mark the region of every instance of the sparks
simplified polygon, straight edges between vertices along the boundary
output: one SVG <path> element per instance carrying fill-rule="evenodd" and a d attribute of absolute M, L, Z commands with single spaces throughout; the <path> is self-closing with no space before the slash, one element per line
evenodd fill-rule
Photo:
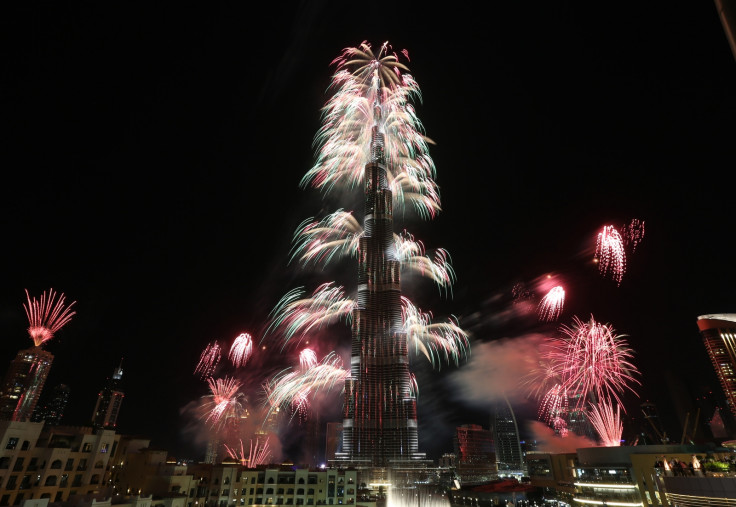
<path fill-rule="evenodd" d="M 226 451 L 230 457 L 240 462 L 241 465 L 247 468 L 255 468 L 259 465 L 266 464 L 270 458 L 271 452 L 269 448 L 269 438 L 266 438 L 263 443 L 259 443 L 259 439 L 253 440 L 250 441 L 250 448 L 249 453 L 245 454 L 244 445 L 242 439 L 240 441 L 240 445 L 239 449 L 232 448 L 226 445 L 224 446 Z"/>
<path fill-rule="evenodd" d="M 212 376 L 221 358 L 221 348 L 217 342 L 210 342 L 201 353 L 199 361 L 194 371 L 195 374 L 199 374 L 200 378 L 205 379 Z"/>
<path fill-rule="evenodd" d="M 229 357 L 235 367 L 241 367 L 245 365 L 252 354 L 253 348 L 253 343 L 251 335 L 247 333 L 241 333 L 234 339 L 229 352 Z"/>
<path fill-rule="evenodd" d="M 607 400 L 597 404 L 592 404 L 588 416 L 601 441 L 601 446 L 608 447 L 620 446 L 623 429 L 623 424 L 620 417 L 620 406 L 617 404 L 614 412 L 613 404 Z"/>
<path fill-rule="evenodd" d="M 318 363 L 317 355 L 311 348 L 306 348 L 301 351 L 299 357 L 301 369 L 308 369 L 314 366 Z"/>
<path fill-rule="evenodd" d="M 229 418 L 238 418 L 243 409 L 241 401 L 244 396 L 240 390 L 242 383 L 235 379 L 230 377 L 226 377 L 221 379 L 208 378 L 207 381 L 212 394 L 206 397 L 208 401 L 207 405 L 209 409 L 205 422 L 209 422 L 214 427 L 220 427 Z"/>
<path fill-rule="evenodd" d="M 538 314 L 539 320 L 549 322 L 557 320 L 561 313 L 564 305 L 565 295 L 564 289 L 560 286 L 555 286 L 542 298 L 538 308 Z"/>
<path fill-rule="evenodd" d="M 29 321 L 28 333 L 35 346 L 39 346 L 53 338 L 54 334 L 67 324 L 75 313 L 71 308 L 76 302 L 73 302 L 65 307 L 65 298 L 64 294 L 60 294 L 57 300 L 55 291 L 51 288 L 48 292 L 43 292 L 40 301 L 35 298 L 31 298 L 26 288 L 27 304 L 24 304 L 25 311 Z"/>
<path fill-rule="evenodd" d="M 643 239 L 645 234 L 645 221 L 634 218 L 627 224 L 622 227 L 623 232 L 622 237 L 625 246 L 630 248 L 632 253 L 634 252 Z"/>
<path fill-rule="evenodd" d="M 595 257 L 597 259 L 600 273 L 604 276 L 610 276 L 620 286 L 626 267 L 626 255 L 623 240 L 620 234 L 613 226 L 607 225 L 603 229 L 598 235 Z"/>

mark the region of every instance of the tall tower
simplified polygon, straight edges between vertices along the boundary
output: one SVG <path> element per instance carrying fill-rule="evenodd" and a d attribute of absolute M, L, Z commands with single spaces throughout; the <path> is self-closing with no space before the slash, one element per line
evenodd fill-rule
<path fill-rule="evenodd" d="M 736 416 L 736 314 L 715 314 L 698 316 L 697 324 L 707 352 L 710 358 L 724 393 L 731 415 Z"/>
<path fill-rule="evenodd" d="M 37 346 L 19 351 L 10 366 L 5 376 L 0 393 L 0 420 L 7 420 L 25 422 L 30 420 L 50 370 L 54 357 L 51 353 Z"/>
<path fill-rule="evenodd" d="M 119 367 L 115 369 L 111 377 L 107 378 L 107 383 L 99 393 L 92 417 L 92 425 L 97 429 L 116 429 L 117 420 L 124 395 L 121 384 L 123 372 L 122 371 L 122 358 Z"/>

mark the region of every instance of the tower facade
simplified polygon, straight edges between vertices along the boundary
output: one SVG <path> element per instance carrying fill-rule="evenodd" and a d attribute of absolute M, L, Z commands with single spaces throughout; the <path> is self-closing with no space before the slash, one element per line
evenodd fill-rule
<path fill-rule="evenodd" d="M 120 366 L 116 368 L 104 387 L 99 393 L 92 417 L 92 424 L 95 428 L 116 429 L 117 420 L 124 395 L 121 384 L 123 372 L 121 360 Z"/>
<path fill-rule="evenodd" d="M 42 397 L 42 403 L 37 404 L 32 417 L 32 422 L 45 422 L 47 425 L 56 426 L 60 425 L 66 408 L 68 404 L 70 396 L 70 387 L 64 384 L 59 384 L 52 389 L 49 395 L 44 394 Z"/>
<path fill-rule="evenodd" d="M 0 420 L 6 420 L 24 422 L 29 421 L 33 413 L 49 373 L 54 357 L 51 353 L 42 349 L 39 345 L 31 348 L 19 351 L 10 366 L 5 376 L 0 393 Z"/>
<path fill-rule="evenodd" d="M 697 324 L 707 352 L 724 393 L 729 408 L 732 415 L 736 416 L 736 314 L 714 314 L 698 316 Z"/>
<path fill-rule="evenodd" d="M 512 472 L 521 472 L 524 467 L 523 457 L 517 423 L 513 409 L 506 398 L 503 402 L 499 402 L 495 404 L 491 418 L 491 428 L 499 470 L 503 469 Z"/>
<path fill-rule="evenodd" d="M 400 274 L 401 264 L 397 255 L 393 227 L 393 196 L 389 188 L 384 152 L 384 134 L 374 124 L 371 141 L 371 160 L 364 168 L 364 230 L 359 246 L 357 298 L 352 321 L 351 376 L 346 382 L 345 391 L 343 431 L 343 452 L 353 463 L 376 467 L 384 467 L 409 460 L 424 458 L 418 452 L 416 399 L 411 389 L 407 337 L 403 330 Z M 374 113 L 380 117 L 381 104 L 374 104 Z"/>
<path fill-rule="evenodd" d="M 468 424 L 457 427 L 454 442 L 456 461 L 456 469 L 463 485 L 478 484 L 487 482 L 497 477 L 497 466 L 492 431 L 483 429 L 480 425 Z"/>

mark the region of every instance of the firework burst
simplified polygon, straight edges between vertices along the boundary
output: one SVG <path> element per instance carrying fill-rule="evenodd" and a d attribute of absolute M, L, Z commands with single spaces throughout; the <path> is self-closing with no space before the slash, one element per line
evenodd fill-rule
<path fill-rule="evenodd" d="M 271 322 L 266 333 L 282 332 L 284 339 L 284 347 L 295 335 L 300 340 L 306 336 L 309 332 L 342 320 L 351 323 L 354 300 L 345 296 L 343 288 L 339 286 L 333 286 L 331 281 L 319 286 L 309 298 L 302 298 L 304 292 L 302 288 L 293 289 L 284 296 L 270 313 Z"/>
<path fill-rule="evenodd" d="M 73 302 L 65 307 L 65 294 L 60 294 L 58 298 L 54 290 L 50 289 L 48 293 L 43 291 L 40 301 L 35 298 L 31 298 L 27 290 L 25 290 L 27 297 L 27 305 L 24 303 L 24 308 L 29 321 L 28 333 L 35 346 L 39 346 L 53 338 L 54 334 L 70 321 L 72 317 L 77 312 L 71 311 L 71 307 L 77 302 Z"/>
<path fill-rule="evenodd" d="M 588 413 L 589 419 L 599 436 L 602 446 L 609 447 L 620 446 L 623 429 L 623 424 L 620 417 L 620 405 L 616 404 L 615 411 L 612 403 L 608 399 L 596 404 L 592 404 Z"/>
<path fill-rule="evenodd" d="M 341 209 L 318 221 L 311 218 L 301 223 L 294 234 L 291 258 L 292 262 L 296 257 L 304 265 L 311 263 L 326 265 L 332 261 L 347 256 L 355 256 L 357 252 L 359 239 L 363 232 L 362 227 L 351 213 Z"/>
<path fill-rule="evenodd" d="M 247 333 L 241 333 L 236 337 L 231 345 L 229 353 L 229 358 L 235 367 L 241 367 L 245 365 L 252 354 L 253 348 L 253 343 L 251 335 Z"/>
<path fill-rule="evenodd" d="M 300 365 L 302 369 L 308 369 L 316 365 L 318 361 L 316 354 L 311 348 L 306 348 L 301 351 L 299 355 Z"/>
<path fill-rule="evenodd" d="M 247 468 L 255 468 L 259 465 L 266 464 L 270 458 L 271 452 L 269 448 L 269 438 L 266 438 L 263 443 L 259 443 L 259 439 L 253 440 L 250 441 L 250 448 L 249 453 L 245 453 L 243 442 L 241 438 L 239 449 L 230 447 L 226 445 L 224 446 L 226 451 L 230 457 L 240 462 L 241 465 Z"/>
<path fill-rule="evenodd" d="M 432 314 L 423 312 L 419 309 L 407 298 L 402 295 L 402 310 L 403 326 L 408 338 L 409 342 L 414 344 L 416 350 L 422 352 L 436 369 L 442 361 L 458 365 L 461 357 L 467 357 L 470 345 L 467 333 L 461 329 L 454 319 L 450 318 L 447 322 L 439 323 L 432 323 Z"/>
<path fill-rule="evenodd" d="M 240 390 L 243 384 L 234 378 L 228 377 L 220 379 L 207 378 L 207 380 L 211 393 L 206 399 L 207 416 L 204 421 L 210 423 L 212 427 L 220 427 L 230 418 L 236 418 L 240 416 L 243 410 L 242 402 L 244 395 Z"/>
<path fill-rule="evenodd" d="M 598 234 L 595 258 L 597 259 L 601 275 L 606 276 L 610 276 L 620 286 L 626 267 L 626 257 L 624 243 L 620 233 L 612 226 L 608 225 L 603 227 L 602 231 Z"/>
<path fill-rule="evenodd" d="M 221 359 L 221 346 L 216 342 L 210 342 L 201 353 L 199 361 L 194 371 L 195 374 L 199 374 L 200 378 L 205 379 L 211 377 L 215 371 Z"/>
<path fill-rule="evenodd" d="M 442 290 L 449 290 L 456 280 L 456 276 L 453 268 L 451 264 L 451 259 L 449 253 L 443 249 L 437 249 L 434 254 L 434 258 L 426 255 L 424 245 L 420 242 L 415 240 L 413 236 L 405 230 L 401 235 L 395 235 L 397 254 L 402 268 L 429 278 Z"/>
<path fill-rule="evenodd" d="M 631 249 L 632 254 L 643 239 L 645 234 L 645 221 L 634 218 L 627 224 L 622 227 L 623 232 L 622 237 L 625 246 Z"/>
<path fill-rule="evenodd" d="M 374 127 L 384 134 L 389 184 L 397 204 L 411 203 L 423 218 L 433 218 L 440 209 L 439 190 L 434 180 L 435 168 L 427 146 L 433 142 L 425 136 L 423 126 L 416 115 L 412 102 L 421 100 L 421 93 L 418 85 L 399 58 L 385 42 L 376 55 L 369 44 L 364 41 L 358 48 L 347 48 L 332 63 L 337 67 L 330 87 L 335 93 L 322 110 L 323 125 L 315 137 L 315 145 L 319 147 L 317 162 L 302 179 L 302 186 L 310 185 L 327 193 L 339 188 L 353 190 L 361 185 L 365 164 L 371 160 L 370 146 Z"/>
<path fill-rule="evenodd" d="M 538 308 L 538 316 L 540 320 L 548 322 L 554 321 L 558 319 L 563 309 L 565 297 L 565 290 L 560 286 L 554 286 L 542 299 Z"/>

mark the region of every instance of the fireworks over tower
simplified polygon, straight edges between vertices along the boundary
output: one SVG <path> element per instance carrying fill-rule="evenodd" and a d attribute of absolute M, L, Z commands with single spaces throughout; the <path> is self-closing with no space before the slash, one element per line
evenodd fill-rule
<path fill-rule="evenodd" d="M 394 209 L 403 212 L 408 204 L 423 219 L 433 218 L 441 209 L 433 162 L 427 151 L 430 140 L 423 135 L 423 126 L 416 116 L 411 101 L 421 98 L 418 85 L 399 58 L 385 42 L 376 53 L 366 41 L 356 48 L 346 48 L 333 62 L 337 69 L 331 81 L 334 94 L 323 109 L 323 124 L 315 139 L 319 147 L 316 164 L 304 176 L 301 186 L 311 186 L 328 193 L 337 190 L 347 192 L 362 190 L 363 214 L 362 228 L 351 212 L 340 210 L 319 221 L 304 221 L 295 234 L 295 257 L 303 263 L 326 263 L 345 255 L 357 258 L 357 285 L 354 298 L 345 297 L 341 288 L 326 283 L 309 298 L 299 299 L 302 291 L 292 291 L 276 307 L 271 330 L 280 330 L 290 339 L 299 344 L 306 333 L 339 319 L 351 324 L 350 369 L 335 368 L 332 377 L 344 382 L 343 445 L 335 460 L 354 466 L 397 469 L 425 463 L 425 455 L 418 450 L 416 382 L 410 368 L 410 348 L 424 355 L 435 367 L 442 361 L 458 363 L 460 357 L 468 353 L 468 336 L 454 321 L 431 324 L 431 313 L 423 313 L 401 292 L 401 270 L 430 278 L 446 296 L 455 278 L 448 253 L 439 248 L 433 257 L 425 254 L 424 246 L 406 231 L 394 233 Z M 272 381 L 271 400 L 294 398 L 301 392 L 295 387 L 310 384 L 310 367 L 302 373 L 286 372 Z"/>

